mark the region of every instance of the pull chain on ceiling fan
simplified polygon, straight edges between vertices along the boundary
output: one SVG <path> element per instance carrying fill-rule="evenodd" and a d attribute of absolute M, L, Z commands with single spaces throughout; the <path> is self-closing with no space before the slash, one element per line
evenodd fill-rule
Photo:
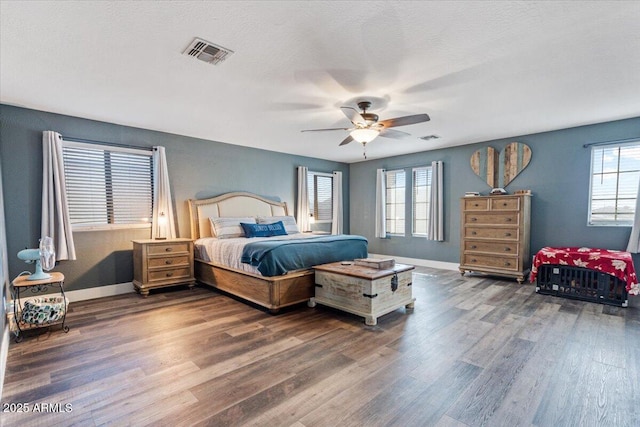
<path fill-rule="evenodd" d="M 364 156 L 366 159 L 366 145 L 378 136 L 395 139 L 404 139 L 411 134 L 393 129 L 390 127 L 404 126 L 429 121 L 430 117 L 426 114 L 420 114 L 401 117 L 379 121 L 378 115 L 367 112 L 371 105 L 370 101 L 362 101 L 357 104 L 362 111 L 362 113 L 351 107 L 341 107 L 341 110 L 354 126 L 351 128 L 333 128 L 302 130 L 302 132 L 345 130 L 350 131 L 350 134 L 338 145 L 342 146 L 348 144 L 354 140 L 363 145 Z"/>

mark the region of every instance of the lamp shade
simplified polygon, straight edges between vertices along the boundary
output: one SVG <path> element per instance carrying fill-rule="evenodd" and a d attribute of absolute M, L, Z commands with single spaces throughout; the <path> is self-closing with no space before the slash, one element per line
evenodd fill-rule
<path fill-rule="evenodd" d="M 379 135 L 379 130 L 366 128 L 357 129 L 353 130 L 350 134 L 353 139 L 361 144 L 365 144 L 370 142 L 374 139 Z"/>

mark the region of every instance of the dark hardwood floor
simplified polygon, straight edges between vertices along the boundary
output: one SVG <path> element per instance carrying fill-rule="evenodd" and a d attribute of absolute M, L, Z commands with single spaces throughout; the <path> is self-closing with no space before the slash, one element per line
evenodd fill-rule
<path fill-rule="evenodd" d="M 457 272 L 418 268 L 413 284 L 416 309 L 407 315 L 403 308 L 378 319 L 378 326 L 366 326 L 361 318 L 320 306 L 299 306 L 274 316 L 206 288 L 157 291 L 144 300 L 136 293 L 71 304 L 67 320 L 71 332 L 64 334 L 58 327 L 46 332 L 31 331 L 20 344 L 11 343 L 0 416 L 4 426 L 111 426 L 115 425 L 152 426 L 235 425 L 282 426 L 640 426 L 640 312 L 637 307 L 619 308 L 535 294 L 534 286 L 479 276 L 461 276 Z M 14 412 L 20 404 L 30 412 Z"/>

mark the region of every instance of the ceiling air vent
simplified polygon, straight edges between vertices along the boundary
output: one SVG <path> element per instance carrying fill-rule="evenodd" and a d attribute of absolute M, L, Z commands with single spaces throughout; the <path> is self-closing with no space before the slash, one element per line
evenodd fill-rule
<path fill-rule="evenodd" d="M 438 139 L 441 137 L 437 135 L 429 135 L 425 136 L 419 137 L 419 139 L 427 141 L 429 140 Z"/>
<path fill-rule="evenodd" d="M 224 61 L 229 56 L 234 53 L 233 51 L 198 38 L 194 38 L 190 45 L 186 48 L 183 54 L 190 56 L 211 64 L 216 65 Z"/>

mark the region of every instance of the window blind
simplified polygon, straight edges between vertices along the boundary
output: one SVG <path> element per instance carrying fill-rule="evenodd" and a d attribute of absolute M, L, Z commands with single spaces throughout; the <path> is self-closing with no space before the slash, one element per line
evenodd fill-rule
<path fill-rule="evenodd" d="M 333 178 L 331 175 L 308 171 L 308 184 L 309 204 L 310 210 L 316 222 L 328 222 L 332 221 L 333 189 Z"/>
<path fill-rule="evenodd" d="M 388 234 L 405 235 L 405 198 L 406 176 L 404 169 L 394 171 L 386 171 L 386 229 Z"/>
<path fill-rule="evenodd" d="M 63 156 L 67 195 L 72 226 L 76 228 L 101 226 L 134 225 L 150 225 L 152 216 L 153 184 L 153 169 L 151 152 L 147 151 L 64 141 L 63 146 Z"/>
<path fill-rule="evenodd" d="M 413 169 L 413 186 L 412 191 L 413 195 L 412 206 L 412 234 L 418 236 L 427 236 L 429 217 L 429 211 L 431 184 L 431 167 L 419 167 Z"/>
<path fill-rule="evenodd" d="M 589 225 L 632 225 L 634 219 L 640 172 L 640 140 L 634 144 L 624 144 L 601 146 L 593 146 L 592 151 L 592 169 L 590 196 Z"/>

